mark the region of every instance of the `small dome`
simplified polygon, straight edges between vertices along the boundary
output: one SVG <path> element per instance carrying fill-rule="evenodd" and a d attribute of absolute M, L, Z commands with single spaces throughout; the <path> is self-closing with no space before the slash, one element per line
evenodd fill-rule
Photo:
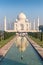
<path fill-rule="evenodd" d="M 26 15 L 24 13 L 20 13 L 18 17 L 20 19 L 26 19 Z"/>
<path fill-rule="evenodd" d="M 28 22 L 28 19 L 26 19 L 26 22 Z"/>
<path fill-rule="evenodd" d="M 16 23 L 18 20 L 19 19 L 16 19 Z"/>

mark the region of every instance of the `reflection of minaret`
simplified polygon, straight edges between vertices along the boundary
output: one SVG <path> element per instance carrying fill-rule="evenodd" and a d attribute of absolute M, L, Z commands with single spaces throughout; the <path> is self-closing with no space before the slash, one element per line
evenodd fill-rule
<path fill-rule="evenodd" d="M 34 20 L 34 31 L 35 29 L 35 18 Z"/>
<path fill-rule="evenodd" d="M 6 15 L 4 18 L 4 31 L 6 31 Z"/>
<path fill-rule="evenodd" d="M 39 16 L 38 18 L 38 32 L 39 30 Z"/>

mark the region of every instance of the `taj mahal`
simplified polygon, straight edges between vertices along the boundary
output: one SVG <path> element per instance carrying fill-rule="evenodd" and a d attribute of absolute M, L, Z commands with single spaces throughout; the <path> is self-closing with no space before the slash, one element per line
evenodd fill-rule
<path fill-rule="evenodd" d="M 4 31 L 9 32 L 38 32 L 39 30 L 39 17 L 38 20 L 38 25 L 37 23 L 38 27 L 37 26 L 38 29 L 36 31 L 35 26 L 35 22 L 33 23 L 34 25 L 32 30 L 31 22 L 29 22 L 29 21 L 24 13 L 20 13 L 17 17 L 17 18 L 14 23 L 14 27 L 13 25 L 14 29 L 12 30 L 7 30 L 6 25 L 7 27 L 6 21 L 6 17 L 5 15 L 4 22 Z"/>

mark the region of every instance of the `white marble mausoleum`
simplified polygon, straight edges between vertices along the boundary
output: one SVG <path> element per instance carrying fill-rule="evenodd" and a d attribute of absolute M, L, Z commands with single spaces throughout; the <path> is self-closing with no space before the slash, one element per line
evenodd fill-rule
<path fill-rule="evenodd" d="M 13 30 L 10 29 L 9 31 L 6 27 L 7 27 L 6 20 L 6 16 L 4 19 L 4 31 L 9 32 L 38 32 L 39 30 L 39 17 L 38 19 L 37 30 L 35 28 L 35 21 L 34 21 L 32 26 L 31 23 L 28 19 L 24 13 L 20 13 L 17 17 L 15 21 L 14 22 Z M 32 28 L 33 25 L 33 30 Z"/>

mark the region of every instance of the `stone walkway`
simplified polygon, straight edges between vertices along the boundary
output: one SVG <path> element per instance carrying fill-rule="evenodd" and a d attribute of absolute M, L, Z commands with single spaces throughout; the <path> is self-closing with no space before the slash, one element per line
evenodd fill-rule
<path fill-rule="evenodd" d="M 6 45 L 1 48 L 0 49 L 0 61 L 3 59 L 7 52 L 13 44 L 15 40 L 15 36 L 11 41 L 9 41 Z"/>
<path fill-rule="evenodd" d="M 42 59 L 43 61 L 43 48 L 40 46 L 30 38 L 27 36 L 26 37 L 27 39 L 35 49 L 38 53 Z"/>

